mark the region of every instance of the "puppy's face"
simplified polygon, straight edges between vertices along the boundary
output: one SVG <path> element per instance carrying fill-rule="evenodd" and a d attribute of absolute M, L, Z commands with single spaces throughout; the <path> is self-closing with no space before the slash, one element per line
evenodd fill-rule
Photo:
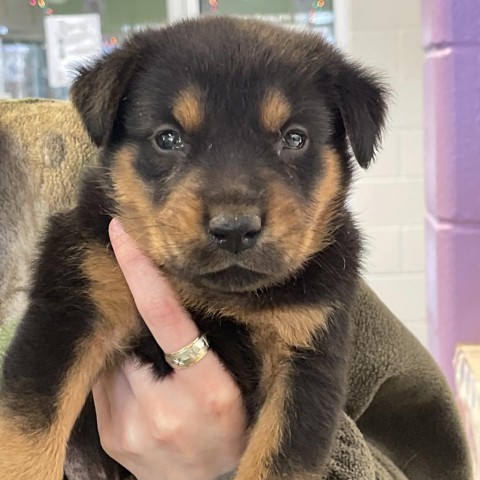
<path fill-rule="evenodd" d="M 375 80 L 357 68 L 346 64 L 341 57 L 317 37 L 292 33 L 264 24 L 228 19 L 215 19 L 184 23 L 162 31 L 139 34 L 111 56 L 83 72 L 73 89 L 73 98 L 93 139 L 104 148 L 104 159 L 110 169 L 115 200 L 125 227 L 156 262 L 169 274 L 198 288 L 222 292 L 247 292 L 279 282 L 296 272 L 310 257 L 328 244 L 341 217 L 350 171 L 345 132 L 359 161 L 366 166 L 373 154 L 383 121 L 384 109 L 382 90 Z"/>

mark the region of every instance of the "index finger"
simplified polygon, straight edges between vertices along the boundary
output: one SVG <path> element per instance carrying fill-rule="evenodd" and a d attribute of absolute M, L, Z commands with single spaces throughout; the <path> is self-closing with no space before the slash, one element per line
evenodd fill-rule
<path fill-rule="evenodd" d="M 110 222 L 109 231 L 110 239 L 118 262 L 135 301 L 138 310 L 156 341 L 165 353 L 173 353 L 193 341 L 199 334 L 198 327 L 191 319 L 188 313 L 179 303 L 173 291 L 166 280 L 158 269 L 136 246 L 132 238 L 126 233 L 118 220 L 114 219 Z"/>

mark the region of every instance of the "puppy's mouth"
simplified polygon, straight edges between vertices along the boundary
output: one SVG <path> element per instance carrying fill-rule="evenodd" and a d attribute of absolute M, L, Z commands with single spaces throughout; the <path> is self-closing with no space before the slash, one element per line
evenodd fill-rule
<path fill-rule="evenodd" d="M 254 290 L 268 283 L 269 275 L 246 268 L 238 265 L 234 265 L 223 269 L 199 275 L 194 278 L 194 283 L 201 287 L 221 292 L 241 293 Z"/>

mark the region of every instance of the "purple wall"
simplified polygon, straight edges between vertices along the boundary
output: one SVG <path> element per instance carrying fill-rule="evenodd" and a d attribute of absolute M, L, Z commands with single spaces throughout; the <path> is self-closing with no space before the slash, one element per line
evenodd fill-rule
<path fill-rule="evenodd" d="M 480 342 L 480 0 L 423 0 L 423 44 L 425 51 L 425 129 L 427 217 L 426 221 L 428 302 L 429 330 L 431 350 L 453 386 L 452 360 L 456 344 Z"/>

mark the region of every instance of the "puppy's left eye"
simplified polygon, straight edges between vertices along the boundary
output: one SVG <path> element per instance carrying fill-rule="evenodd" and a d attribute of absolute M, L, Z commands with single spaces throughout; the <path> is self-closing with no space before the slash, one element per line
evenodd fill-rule
<path fill-rule="evenodd" d="M 289 130 L 283 138 L 283 143 L 286 148 L 296 149 L 300 149 L 304 147 L 307 138 L 305 133 L 295 130 Z"/>
<path fill-rule="evenodd" d="M 179 132 L 171 129 L 161 131 L 155 135 L 154 140 L 157 147 L 161 150 L 181 150 L 184 146 L 182 138 Z"/>

